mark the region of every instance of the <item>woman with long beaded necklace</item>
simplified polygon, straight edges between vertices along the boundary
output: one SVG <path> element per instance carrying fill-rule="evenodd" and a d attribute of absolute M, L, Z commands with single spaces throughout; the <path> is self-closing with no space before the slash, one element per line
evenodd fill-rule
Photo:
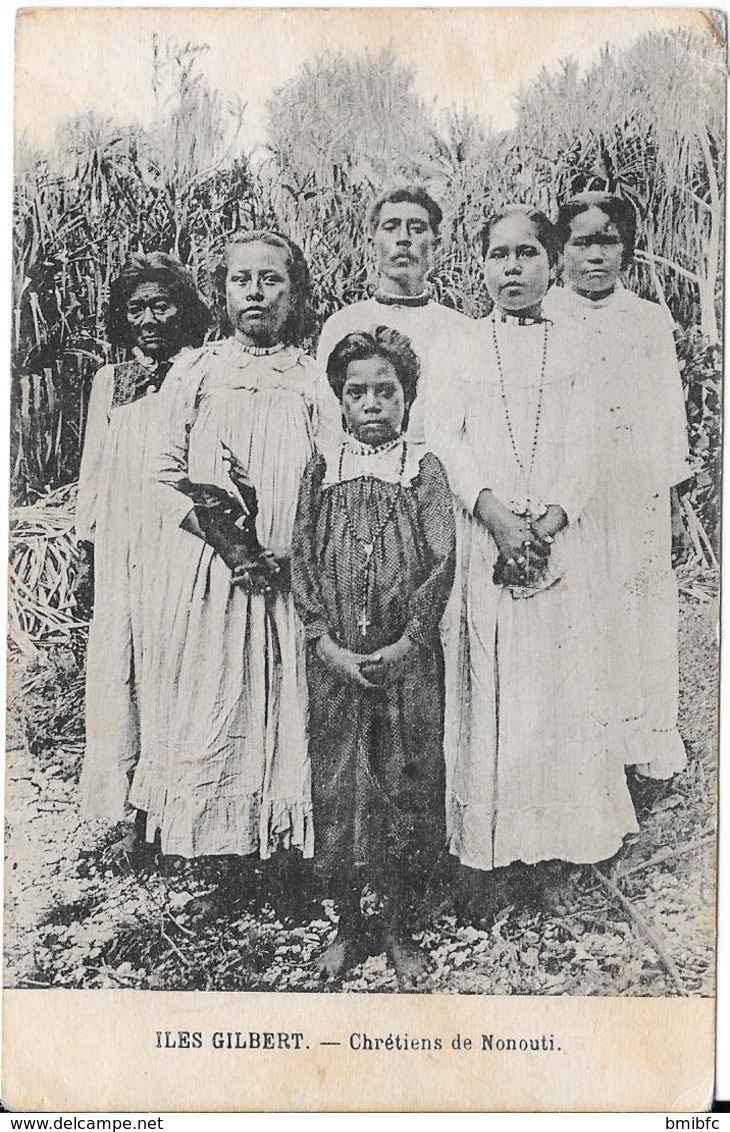
<path fill-rule="evenodd" d="M 299 345 L 312 329 L 310 274 L 300 249 L 289 238 L 268 230 L 235 234 L 215 275 L 231 335 L 188 355 L 171 370 L 161 395 L 161 434 L 151 463 L 165 524 L 158 599 L 164 648 L 158 659 L 155 733 L 142 755 L 132 787 L 132 802 L 147 813 L 147 837 L 159 835 L 162 852 L 188 858 L 219 857 L 232 866 L 250 854 L 266 858 L 279 848 L 293 848 L 310 857 L 313 850 L 310 778 L 306 741 L 306 681 L 303 637 L 286 580 L 299 481 L 314 448 L 316 420 L 315 363 Z M 265 572 L 237 523 L 198 504 L 190 489 L 197 484 L 214 500 L 234 495 L 237 512 L 246 511 L 269 567 Z M 239 883 L 240 868 L 232 867 L 216 890 L 186 906 L 192 919 L 225 910 Z M 232 462 L 248 484 L 233 475 Z"/>
<path fill-rule="evenodd" d="M 554 229 L 545 216 L 527 205 L 508 206 L 487 221 L 482 237 L 486 283 L 495 308 L 461 343 L 445 343 L 432 357 L 432 371 L 443 374 L 427 420 L 427 441 L 444 462 L 458 506 L 463 570 L 463 602 L 459 642 L 447 659 L 447 815 L 451 850 L 465 866 L 488 873 L 519 862 L 539 869 L 526 873 L 550 910 L 563 910 L 569 895 L 567 863 L 582 864 L 612 857 L 636 823 L 620 760 L 607 747 L 605 730 L 597 716 L 599 670 L 594 598 L 600 585 L 598 539 L 584 512 L 594 488 L 599 451 L 595 391 L 579 356 L 571 356 L 559 325 L 543 318 L 541 304 L 550 283 L 558 252 Z"/>
<path fill-rule="evenodd" d="M 409 935 L 407 908 L 419 879 L 423 883 L 444 845 L 443 662 L 438 628 L 452 587 L 454 572 L 454 518 L 448 482 L 438 459 L 404 434 L 417 386 L 420 366 L 407 337 L 380 325 L 369 332 L 349 334 L 330 352 L 327 377 L 343 409 L 345 439 L 324 444 L 305 472 L 299 497 L 292 556 L 292 582 L 295 601 L 308 638 L 309 728 L 316 838 L 315 867 L 334 880 L 340 913 L 337 936 L 319 961 L 324 978 L 335 979 L 369 953 L 387 952 L 402 987 L 411 984 L 425 969 L 425 960 Z M 384 900 L 383 915 L 374 919 L 375 938 L 369 938 L 361 912 L 361 890 L 368 882 Z"/>

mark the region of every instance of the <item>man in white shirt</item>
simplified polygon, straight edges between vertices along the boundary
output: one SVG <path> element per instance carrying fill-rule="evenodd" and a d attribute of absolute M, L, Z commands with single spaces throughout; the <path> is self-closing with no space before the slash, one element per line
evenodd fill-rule
<path fill-rule="evenodd" d="M 435 301 L 427 284 L 439 238 L 442 210 L 436 201 L 421 186 L 404 186 L 389 190 L 376 200 L 370 213 L 369 224 L 378 277 L 378 287 L 371 298 L 354 303 L 333 314 L 324 325 L 319 342 L 317 358 L 323 376 L 331 350 L 346 335 L 381 325 L 392 327 L 409 338 L 420 361 L 422 371 L 418 395 L 411 409 L 407 432 L 409 441 L 422 443 L 424 439 L 424 408 L 430 380 L 445 380 L 447 375 L 428 374 L 428 359 L 433 342 L 442 336 L 459 334 L 472 322 L 467 317 Z M 327 384 L 323 382 L 320 410 L 320 435 L 339 435 L 341 429 L 340 406 Z"/>

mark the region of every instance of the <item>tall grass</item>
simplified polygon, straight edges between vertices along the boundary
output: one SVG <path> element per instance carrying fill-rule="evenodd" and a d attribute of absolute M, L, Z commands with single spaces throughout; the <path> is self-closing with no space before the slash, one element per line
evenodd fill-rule
<path fill-rule="evenodd" d="M 163 250 L 180 256 L 205 294 L 211 298 L 211 270 L 227 234 L 241 227 L 275 224 L 301 242 L 312 268 L 319 319 L 368 293 L 372 270 L 363 217 L 372 197 L 393 181 L 418 180 L 430 186 L 446 207 L 434 285 L 440 300 L 473 316 L 486 314 L 489 305 L 474 237 L 490 210 L 507 200 L 530 200 L 554 212 L 557 197 L 587 186 L 612 188 L 632 197 L 640 213 L 639 262 L 631 282 L 644 296 L 663 299 L 686 331 L 682 348 L 693 449 L 701 473 L 687 501 L 710 546 L 717 548 L 719 464 L 719 357 L 711 342 L 694 330 L 720 298 L 712 257 L 717 253 L 716 195 L 723 189 L 721 97 L 701 46 L 673 36 L 651 36 L 627 52 L 607 52 L 587 77 L 569 62 L 522 92 L 516 129 L 495 136 L 470 112 L 436 114 L 413 94 L 412 76 L 388 52 L 368 58 L 336 57 L 313 61 L 273 96 L 269 111 L 269 156 L 253 165 L 237 143 L 245 106 L 226 106 L 196 67 L 202 47 L 153 42 L 153 81 L 158 116 L 149 128 L 123 127 L 89 113 L 66 123 L 53 154 L 32 153 L 20 145 L 15 169 L 11 448 L 13 501 L 26 504 L 76 480 L 93 373 L 111 357 L 104 335 L 104 313 L 111 280 L 129 250 Z M 682 107 L 666 109 L 672 92 L 661 72 L 661 60 L 683 66 Z"/>

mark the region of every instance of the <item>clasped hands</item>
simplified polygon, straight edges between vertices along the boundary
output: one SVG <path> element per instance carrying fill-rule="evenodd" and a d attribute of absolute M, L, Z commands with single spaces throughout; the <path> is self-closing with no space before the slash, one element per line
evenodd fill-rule
<path fill-rule="evenodd" d="M 493 582 L 498 585 L 523 588 L 536 585 L 542 580 L 546 572 L 550 556 L 553 539 L 550 535 L 540 534 L 537 522 L 527 517 L 514 515 L 513 521 L 508 521 L 492 532 L 499 550 L 499 555 L 494 567 Z"/>
<path fill-rule="evenodd" d="M 288 592 L 290 585 L 290 560 L 286 553 L 268 548 L 262 549 L 258 554 L 252 555 L 250 549 L 243 545 L 232 545 L 222 556 L 231 570 L 231 585 L 242 588 L 252 593 L 270 595 L 275 591 Z"/>
<path fill-rule="evenodd" d="M 416 646 L 405 632 L 399 640 L 370 654 L 360 654 L 338 645 L 329 634 L 324 634 L 317 639 L 317 651 L 319 656 L 344 679 L 351 681 L 366 689 L 376 690 L 392 685 L 405 674 L 412 654 Z"/>
<path fill-rule="evenodd" d="M 528 514 L 517 514 L 504 505 L 487 489 L 480 493 L 475 510 L 475 517 L 487 527 L 495 540 L 499 555 L 494 567 L 493 580 L 496 585 L 523 588 L 539 585 L 546 575 L 555 535 L 567 525 L 567 516 L 559 505 L 549 505 L 538 519 Z"/>

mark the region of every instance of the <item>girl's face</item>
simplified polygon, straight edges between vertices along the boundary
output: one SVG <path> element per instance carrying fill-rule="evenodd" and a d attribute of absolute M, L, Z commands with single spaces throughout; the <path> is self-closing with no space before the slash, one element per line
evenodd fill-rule
<path fill-rule="evenodd" d="M 226 279 L 226 301 L 227 313 L 236 337 L 250 346 L 273 346 L 281 341 L 284 328 L 292 310 L 292 291 L 288 268 L 288 256 L 284 249 L 259 241 L 232 245 L 229 252 Z"/>
<path fill-rule="evenodd" d="M 539 240 L 533 223 L 526 217 L 517 215 L 501 219 L 491 229 L 489 246 L 485 262 L 485 277 L 488 291 L 496 306 L 505 313 L 528 316 L 539 313 L 540 305 L 551 282 L 551 269 L 547 251 Z"/>
<path fill-rule="evenodd" d="M 404 392 L 396 371 L 391 362 L 380 356 L 350 362 L 347 369 L 347 376 L 343 387 L 342 404 L 347 431 L 360 442 L 372 446 L 377 446 L 388 442 L 400 434 L 405 410 Z"/>
<path fill-rule="evenodd" d="M 148 281 L 138 285 L 129 297 L 126 304 L 126 316 L 133 342 L 146 356 L 158 360 L 167 360 L 176 352 L 180 325 L 179 311 L 167 290 L 159 283 Z"/>
<path fill-rule="evenodd" d="M 624 251 L 624 247 L 618 228 L 602 209 L 596 206 L 592 206 L 572 219 L 570 234 L 564 249 L 564 272 L 567 285 L 581 295 L 597 298 L 613 292 L 620 274 Z"/>

